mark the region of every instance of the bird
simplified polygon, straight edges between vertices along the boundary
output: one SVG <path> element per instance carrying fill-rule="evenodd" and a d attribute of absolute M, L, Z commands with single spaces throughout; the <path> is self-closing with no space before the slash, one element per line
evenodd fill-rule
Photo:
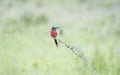
<path fill-rule="evenodd" d="M 58 42 L 56 38 L 58 33 L 57 34 L 57 29 L 60 27 L 57 26 L 52 26 L 50 33 L 52 38 L 53 38 L 57 48 L 58 48 Z"/>

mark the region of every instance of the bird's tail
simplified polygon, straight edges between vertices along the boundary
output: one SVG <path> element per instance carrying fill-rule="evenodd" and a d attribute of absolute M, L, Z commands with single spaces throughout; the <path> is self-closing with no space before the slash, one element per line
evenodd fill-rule
<path fill-rule="evenodd" d="M 58 48 L 58 42 L 56 38 L 54 38 L 55 43 L 57 48 Z"/>

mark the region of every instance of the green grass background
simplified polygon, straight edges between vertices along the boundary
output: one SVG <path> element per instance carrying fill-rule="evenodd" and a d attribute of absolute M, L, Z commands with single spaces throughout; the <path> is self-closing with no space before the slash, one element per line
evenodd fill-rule
<path fill-rule="evenodd" d="M 50 33 L 51 26 L 56 25 L 58 25 L 63 31 L 63 35 L 58 35 L 58 39 L 59 38 L 64 41 L 71 45 L 76 46 L 81 48 L 89 62 L 93 65 L 99 75 L 120 75 L 120 39 L 119 41 L 120 35 L 120 0 L 0 0 L 0 75 L 92 75 L 92 73 L 86 65 L 76 56 L 70 50 L 66 48 L 62 45 L 60 45 L 60 48 L 56 48 L 54 42 L 49 33 Z M 60 30 L 57 31 L 60 32 Z"/>

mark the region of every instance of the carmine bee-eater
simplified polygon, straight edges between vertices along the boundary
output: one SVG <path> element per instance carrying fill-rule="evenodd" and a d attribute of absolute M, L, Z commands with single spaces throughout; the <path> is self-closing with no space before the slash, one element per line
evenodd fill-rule
<path fill-rule="evenodd" d="M 56 26 L 54 26 L 51 28 L 51 32 L 50 32 L 52 37 L 53 37 L 54 40 L 57 47 L 58 47 L 58 42 L 56 38 L 57 36 L 57 31 L 56 30 L 60 27 Z"/>

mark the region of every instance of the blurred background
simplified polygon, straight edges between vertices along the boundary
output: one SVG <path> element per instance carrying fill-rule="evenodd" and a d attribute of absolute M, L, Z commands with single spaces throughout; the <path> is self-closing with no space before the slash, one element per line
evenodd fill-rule
<path fill-rule="evenodd" d="M 81 48 L 85 55 L 91 65 L 93 65 L 98 75 L 120 75 L 120 39 L 119 41 L 120 35 L 120 0 L 0 0 L 0 75 L 93 75 L 93 74 L 85 64 L 75 55 L 68 49 L 62 45 L 60 45 L 60 48 L 56 48 L 53 38 L 51 38 L 50 33 L 51 27 L 55 25 L 59 26 L 60 28 L 58 31 L 58 38 L 73 46 L 76 46 Z"/>

